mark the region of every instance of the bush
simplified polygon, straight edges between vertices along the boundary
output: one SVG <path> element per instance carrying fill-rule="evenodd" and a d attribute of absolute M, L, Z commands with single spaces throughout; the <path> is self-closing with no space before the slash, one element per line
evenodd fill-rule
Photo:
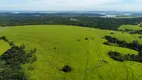
<path fill-rule="evenodd" d="M 10 47 L 11 46 L 14 46 L 15 45 L 13 41 L 9 42 Z"/>
<path fill-rule="evenodd" d="M 72 68 L 70 66 L 66 65 L 64 65 L 64 67 L 62 69 L 63 72 L 68 72 L 72 71 Z"/>
<path fill-rule="evenodd" d="M 0 39 L 4 40 L 5 42 L 9 42 L 9 40 L 4 36 L 3 35 Z"/>
<path fill-rule="evenodd" d="M 88 40 L 87 36 L 85 39 L 86 40 Z"/>

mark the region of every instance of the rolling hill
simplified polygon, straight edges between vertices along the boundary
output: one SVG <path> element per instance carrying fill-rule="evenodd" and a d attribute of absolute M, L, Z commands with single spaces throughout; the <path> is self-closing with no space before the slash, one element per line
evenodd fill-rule
<path fill-rule="evenodd" d="M 5 36 L 11 41 L 15 41 L 13 42 L 17 45 L 25 44 L 26 46 L 26 50 L 28 51 L 29 49 L 36 48 L 37 50 L 36 54 L 37 60 L 37 61 L 32 64 L 28 63 L 23 65 L 22 66 L 25 72 L 29 77 L 30 80 L 142 80 L 142 63 L 131 61 L 126 61 L 122 62 L 111 59 L 108 54 L 109 51 L 116 51 L 122 54 L 138 54 L 138 52 L 134 50 L 126 48 L 121 48 L 123 47 L 104 45 L 103 43 L 107 41 L 104 37 L 105 35 L 110 36 L 118 38 L 120 40 L 124 40 L 129 43 L 136 39 L 138 40 L 140 44 L 142 44 L 142 40 L 137 37 L 141 35 L 140 34 L 136 34 L 132 35 L 127 32 L 123 33 L 120 31 L 104 30 L 92 28 L 81 27 L 77 26 L 57 25 L 29 25 L 25 26 L 19 26 L 9 27 L 5 29 L 1 34 L 0 32 L 0 36 Z M 0 40 L 0 54 L 10 48 L 5 42 Z M 64 67 L 71 67 L 70 71 L 63 71 Z M 28 68 L 30 67 L 34 68 L 31 70 Z"/>

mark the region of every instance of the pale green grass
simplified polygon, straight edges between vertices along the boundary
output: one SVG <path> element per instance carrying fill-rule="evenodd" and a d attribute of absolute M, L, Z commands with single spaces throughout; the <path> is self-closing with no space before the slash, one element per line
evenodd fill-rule
<path fill-rule="evenodd" d="M 119 38 L 119 39 L 123 39 L 129 42 L 132 42 L 133 40 L 138 40 L 140 44 L 142 44 L 142 39 L 139 38 L 139 36 L 141 36 L 141 34 L 131 34 L 131 35 L 128 32 L 124 32 L 124 33 L 120 32 L 122 35 L 119 36 L 117 35 L 115 37 Z M 131 30 L 142 30 L 142 27 L 139 26 L 137 25 L 123 25 L 118 28 L 118 30 L 131 29 Z M 125 36 L 123 36 L 124 34 Z M 114 36 L 114 35 L 113 36 Z"/>
<path fill-rule="evenodd" d="M 28 25 L 30 26 L 15 27 L 11 27 L 7 29 L 2 33 L 0 35 L 4 35 L 9 39 L 13 41 L 17 44 L 20 45 L 20 44 L 24 44 L 29 48 L 37 48 L 37 54 L 36 52 L 37 60 L 34 64 L 29 64 L 23 65 L 25 71 L 29 76 L 30 74 L 30 79 L 35 80 L 137 80 L 141 80 L 142 76 L 141 77 L 142 71 L 142 65 L 141 63 L 133 62 L 130 63 L 130 61 L 126 62 L 120 62 L 112 60 L 108 55 L 108 51 L 117 51 L 123 54 L 137 54 L 138 52 L 129 49 L 111 46 L 102 45 L 104 41 L 106 41 L 103 37 L 106 35 L 110 35 L 118 38 L 121 40 L 125 40 L 128 42 L 132 42 L 134 39 L 134 37 L 127 33 L 122 34 L 122 32 L 118 32 L 114 31 L 113 30 L 114 34 L 109 34 L 113 31 L 97 29 L 89 28 L 84 28 L 76 26 L 50 25 L 36 25 L 38 26 L 31 25 L 33 26 Z M 65 73 L 60 70 L 64 65 L 68 65 L 72 67 L 74 69 L 69 73 Z M 35 68 L 32 71 L 28 70 L 28 66 L 32 66 Z M 89 40 L 85 40 L 86 36 Z M 80 42 L 77 41 L 79 38 Z M 109 63 L 105 63 L 104 61 L 108 62 Z M 55 48 L 56 46 L 56 49 L 52 49 Z"/>
<path fill-rule="evenodd" d="M 133 30 L 142 30 L 142 27 L 141 27 L 137 25 L 122 25 L 117 29 L 120 30 L 130 29 Z"/>

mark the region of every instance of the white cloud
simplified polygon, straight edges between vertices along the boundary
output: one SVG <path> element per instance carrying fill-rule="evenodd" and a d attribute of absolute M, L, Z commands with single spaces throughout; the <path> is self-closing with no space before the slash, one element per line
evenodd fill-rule
<path fill-rule="evenodd" d="M 142 2 L 142 0 L 132 0 L 128 1 L 128 0 L 127 1 L 123 0 L 25 0 L 24 3 L 20 2 L 19 2 L 20 4 L 15 3 L 5 4 L 1 4 L 0 2 L 0 9 L 7 10 L 44 10 L 48 11 L 49 9 L 49 11 L 62 10 L 69 10 L 67 11 L 76 10 L 124 10 L 122 11 L 128 10 L 132 10 L 130 11 L 137 10 L 142 11 L 142 7 L 140 3 Z"/>
<path fill-rule="evenodd" d="M 123 0 L 31 0 L 38 3 L 51 4 L 55 4 L 62 5 L 60 4 L 65 5 L 67 4 L 72 5 L 90 5 L 94 4 L 94 5 L 98 4 L 102 4 L 114 2 L 120 2 Z"/>
<path fill-rule="evenodd" d="M 134 0 L 137 2 L 142 2 L 142 0 Z"/>
<path fill-rule="evenodd" d="M 29 2 L 35 3 L 33 4 L 38 6 L 38 8 L 39 8 L 47 10 L 79 10 L 94 9 L 98 9 L 98 10 L 104 7 L 100 7 L 106 3 L 117 3 L 122 1 L 124 0 L 29 0 Z"/>

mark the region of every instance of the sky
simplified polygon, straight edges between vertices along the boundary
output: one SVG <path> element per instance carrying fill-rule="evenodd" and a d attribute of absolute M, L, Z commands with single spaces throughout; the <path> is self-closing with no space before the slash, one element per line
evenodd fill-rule
<path fill-rule="evenodd" d="M 103 11 L 101 10 L 108 11 L 142 11 L 142 0 L 0 0 L 0 10 L 20 10 L 41 11 Z"/>

